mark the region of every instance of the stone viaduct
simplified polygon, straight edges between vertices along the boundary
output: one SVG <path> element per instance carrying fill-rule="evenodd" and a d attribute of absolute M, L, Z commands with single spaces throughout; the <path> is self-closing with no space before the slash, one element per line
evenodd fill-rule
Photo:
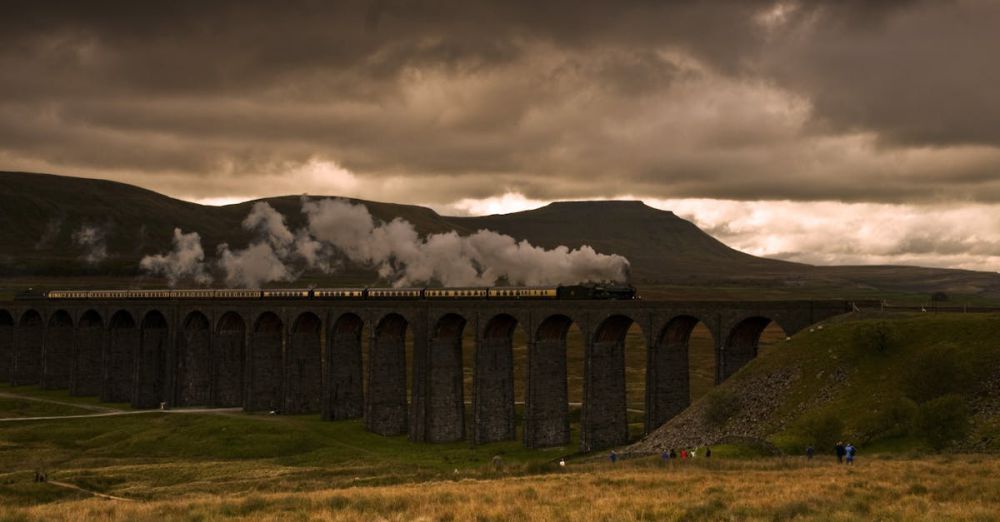
<path fill-rule="evenodd" d="M 471 438 L 477 443 L 516 439 L 512 336 L 517 328 L 524 329 L 528 350 L 523 436 L 526 447 L 562 446 L 570 441 L 566 336 L 574 322 L 585 338 L 581 450 L 594 450 L 628 442 L 625 377 L 625 334 L 634 322 L 641 328 L 646 348 L 645 430 L 651 431 L 689 406 L 688 341 L 693 328 L 701 321 L 712 333 L 716 345 L 716 382 L 721 382 L 755 357 L 761 332 L 773 320 L 789 335 L 852 308 L 847 301 L 534 301 L 466 300 L 442 301 L 192 300 L 69 301 L 0 301 L 0 380 L 16 385 L 37 384 L 45 388 L 68 388 L 72 395 L 95 395 L 108 402 L 126 402 L 137 408 L 153 408 L 164 402 L 171 406 L 241 407 L 248 411 L 276 410 L 284 414 L 319 413 L 327 420 L 363 418 L 367 430 L 384 435 L 407 435 L 413 441 L 436 442 L 463 440 L 467 433 L 463 384 L 463 350 L 474 350 Z M 465 329 L 475 331 L 475 346 L 462 346 Z M 369 332 L 367 365 L 363 365 L 363 332 Z M 412 359 L 407 361 L 405 345 L 408 332 L 412 339 Z M 413 385 L 406 385 L 408 362 Z"/>

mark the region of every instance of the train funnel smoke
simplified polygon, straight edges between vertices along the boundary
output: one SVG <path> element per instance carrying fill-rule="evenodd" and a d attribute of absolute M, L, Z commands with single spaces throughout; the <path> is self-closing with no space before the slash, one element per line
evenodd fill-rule
<path fill-rule="evenodd" d="M 153 255 L 144 257 L 140 262 L 140 266 L 143 271 L 155 275 L 161 275 L 167 278 L 168 284 L 172 287 L 182 280 L 191 280 L 198 284 L 210 284 L 213 279 L 207 270 L 204 262 L 205 256 L 199 234 L 195 232 L 184 234 L 180 228 L 174 228 L 173 251 L 164 255 Z"/>
<path fill-rule="evenodd" d="M 108 256 L 105 229 L 99 227 L 88 225 L 83 225 L 73 233 L 72 237 L 75 243 L 85 249 L 82 258 L 88 265 L 95 265 L 105 260 Z"/>
<path fill-rule="evenodd" d="M 469 236 L 461 236 L 454 232 L 433 234 L 421 239 L 412 224 L 399 218 L 387 223 L 376 224 L 366 207 L 341 200 L 304 201 L 303 212 L 307 215 L 309 233 L 319 241 L 333 246 L 354 262 L 378 268 L 380 275 L 400 286 L 438 281 L 445 286 L 492 286 L 501 280 L 513 285 L 538 285 L 569 284 L 590 281 L 626 281 L 629 263 L 623 256 L 599 254 L 587 245 L 573 250 L 563 246 L 547 250 L 490 230 L 480 230 Z"/>
<path fill-rule="evenodd" d="M 228 286 L 255 287 L 274 281 L 293 281 L 306 269 L 332 273 L 344 258 L 359 265 L 376 269 L 380 277 L 396 286 L 418 285 L 439 283 L 445 286 L 491 286 L 501 283 L 513 285 L 549 285 L 604 281 L 625 282 L 628 276 L 629 263 L 623 256 L 597 253 L 592 247 L 545 249 L 490 230 L 480 230 L 468 237 L 452 232 L 432 234 L 422 238 L 411 223 L 399 218 L 386 223 L 376 221 L 365 206 L 338 199 L 303 200 L 302 211 L 307 219 L 307 226 L 293 233 L 288 227 L 285 218 L 265 201 L 256 203 L 243 223 L 245 229 L 259 232 L 259 239 L 243 250 L 233 250 L 225 243 L 220 245 L 214 267 Z M 197 233 L 183 234 L 176 229 L 172 254 L 145 257 L 140 264 L 145 271 L 166 276 L 172 285 L 187 276 L 201 285 L 211 281 L 203 261 L 204 256 Z"/>

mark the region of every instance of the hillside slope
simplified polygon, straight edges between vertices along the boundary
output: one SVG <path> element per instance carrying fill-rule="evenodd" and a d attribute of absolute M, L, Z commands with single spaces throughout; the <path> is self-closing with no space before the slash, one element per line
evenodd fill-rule
<path fill-rule="evenodd" d="M 824 295 L 871 297 L 879 292 L 928 294 L 936 290 L 981 299 L 1000 299 L 1000 274 L 947 269 L 889 266 L 821 267 L 757 257 L 730 248 L 672 212 L 651 208 L 638 201 L 557 202 L 535 210 L 502 215 L 475 217 L 447 217 L 420 206 L 351 200 L 365 205 L 376 219 L 386 222 L 398 217 L 413 223 L 420 235 L 453 230 L 465 235 L 479 229 L 493 230 L 549 248 L 564 245 L 574 248 L 588 244 L 601 253 L 615 253 L 629 258 L 634 282 L 640 286 L 676 285 L 712 288 L 739 287 L 794 294 L 807 287 L 822 289 L 809 297 Z M 131 279 L 138 275 L 138 261 L 145 255 L 169 251 L 174 227 L 200 233 L 206 254 L 211 257 L 222 242 L 240 249 L 253 239 L 241 226 L 254 201 L 220 207 L 204 206 L 171 198 L 137 187 L 115 182 L 43 174 L 0 172 L 0 277 L 59 277 L 106 276 Z M 307 273 L 308 282 L 326 284 L 374 280 L 374 273 L 363 266 L 349 268 L 330 277 Z M 293 230 L 305 224 L 299 195 L 265 199 L 287 218 Z M 99 231 L 107 255 L 98 262 L 85 262 L 90 249 L 75 239 L 85 227 Z"/>
<path fill-rule="evenodd" d="M 734 274 L 774 275 L 794 273 L 812 268 L 807 265 L 756 257 L 730 248 L 706 233 L 690 222 L 678 217 L 673 213 L 652 208 L 639 201 L 582 201 L 578 202 L 557 202 L 538 209 L 504 215 L 459 218 L 449 217 L 444 219 L 458 227 L 491 229 L 516 237 L 531 238 L 532 242 L 550 248 L 563 244 L 574 248 L 588 243 L 599 251 L 620 253 L 632 262 L 633 274 L 638 280 L 677 281 L 718 278 Z"/>
<path fill-rule="evenodd" d="M 1000 316 L 993 314 L 918 314 L 864 318 L 849 316 L 798 334 L 790 341 L 771 348 L 679 415 L 631 448 L 638 452 L 658 452 L 665 448 L 680 448 L 738 440 L 763 440 L 789 453 L 801 453 L 809 444 L 826 453 L 838 439 L 870 449 L 900 449 L 955 448 L 1000 452 L 1000 343 Z"/>

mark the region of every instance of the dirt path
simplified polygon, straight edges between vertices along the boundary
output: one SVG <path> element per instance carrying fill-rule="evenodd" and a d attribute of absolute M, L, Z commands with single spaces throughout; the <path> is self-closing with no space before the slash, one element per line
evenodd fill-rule
<path fill-rule="evenodd" d="M 67 483 L 49 480 L 45 483 L 56 486 L 83 492 L 98 497 L 113 500 L 132 502 L 132 499 L 105 494 L 89 490 Z"/>
<path fill-rule="evenodd" d="M 87 404 L 83 404 L 47 399 L 28 396 L 24 395 L 0 392 L 0 398 L 18 399 L 68 406 L 74 407 L 87 410 L 106 412 L 121 411 L 116 409 L 102 406 Z"/>
<path fill-rule="evenodd" d="M 186 408 L 180 409 L 159 410 L 155 409 L 149 410 L 132 410 L 126 411 L 116 410 L 99 413 L 90 414 L 32 417 L 18 417 L 14 418 L 0 419 L 0 423 L 11 422 L 18 422 L 88 418 L 110 417 L 117 416 L 151 414 L 159 413 L 176 414 L 229 414 L 242 412 L 242 408 Z"/>

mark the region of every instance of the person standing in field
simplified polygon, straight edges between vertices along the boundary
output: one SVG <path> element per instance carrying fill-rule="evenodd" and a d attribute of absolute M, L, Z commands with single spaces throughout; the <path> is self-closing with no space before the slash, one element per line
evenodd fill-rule
<path fill-rule="evenodd" d="M 686 461 L 686 460 L 688 456 L 687 450 L 682 448 L 680 453 L 680 457 L 682 461 Z"/>
<path fill-rule="evenodd" d="M 612 464 L 616 463 L 618 458 L 617 454 L 615 450 L 612 450 L 609 456 L 609 458 Z"/>
<path fill-rule="evenodd" d="M 711 458 L 712 452 L 711 447 L 706 447 L 705 454 L 705 458 Z"/>
<path fill-rule="evenodd" d="M 808 460 L 812 460 L 815 451 L 813 446 L 809 445 L 806 449 L 805 451 L 807 459 Z"/>
<path fill-rule="evenodd" d="M 835 451 L 838 463 L 842 463 L 845 455 L 845 447 L 842 442 L 838 442 L 835 447 Z"/>
<path fill-rule="evenodd" d="M 661 461 L 665 464 L 669 463 L 670 456 L 669 451 L 665 449 L 664 449 L 662 453 L 661 454 Z"/>
<path fill-rule="evenodd" d="M 692 448 L 690 452 L 690 456 L 693 460 L 696 456 L 696 448 Z"/>
<path fill-rule="evenodd" d="M 853 465 L 856 451 L 856 448 L 851 444 L 849 442 L 845 448 L 846 462 L 849 465 Z"/>
<path fill-rule="evenodd" d="M 675 450 L 676 449 L 670 449 L 670 458 L 673 459 L 677 459 L 678 456 Z"/>

